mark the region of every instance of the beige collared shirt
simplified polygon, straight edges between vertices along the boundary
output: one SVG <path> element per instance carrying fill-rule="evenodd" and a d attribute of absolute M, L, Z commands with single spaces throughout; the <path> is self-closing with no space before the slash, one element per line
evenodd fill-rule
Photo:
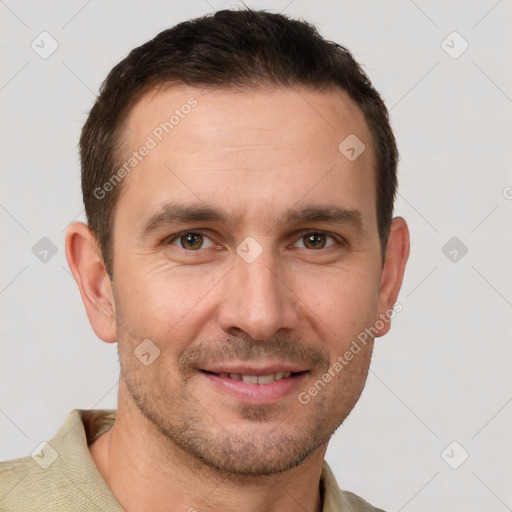
<path fill-rule="evenodd" d="M 97 469 L 87 446 L 111 427 L 115 419 L 116 411 L 108 410 L 76 410 L 72 411 L 67 420 L 52 440 L 41 445 L 38 451 L 30 456 L 0 463 L 0 512 L 124 512 Z M 324 460 L 321 478 L 321 484 L 323 491 L 323 512 L 381 512 L 356 495 L 340 489 L 330 468 Z"/>

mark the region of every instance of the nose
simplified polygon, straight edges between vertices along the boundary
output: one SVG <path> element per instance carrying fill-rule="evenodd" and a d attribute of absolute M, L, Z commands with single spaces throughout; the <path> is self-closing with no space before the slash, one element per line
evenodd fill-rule
<path fill-rule="evenodd" d="M 222 298 L 218 311 L 218 319 L 220 327 L 227 333 L 231 335 L 238 335 L 242 332 L 256 341 L 266 341 L 282 331 L 293 331 L 298 325 L 297 297 L 293 294 L 292 285 L 277 265 L 272 260 L 272 256 L 262 255 L 255 261 L 249 264 L 237 255 L 231 270 L 223 281 Z"/>

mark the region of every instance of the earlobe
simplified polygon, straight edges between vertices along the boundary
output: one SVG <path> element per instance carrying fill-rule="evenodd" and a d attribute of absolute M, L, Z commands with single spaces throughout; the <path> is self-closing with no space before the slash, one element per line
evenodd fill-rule
<path fill-rule="evenodd" d="M 392 222 L 381 279 L 378 301 L 378 318 L 383 319 L 384 326 L 378 332 L 376 337 L 382 336 L 388 332 L 391 326 L 389 315 L 392 311 L 398 296 L 402 283 L 406 265 L 409 256 L 410 246 L 410 237 L 408 227 L 406 221 L 400 217 L 395 217 Z"/>
<path fill-rule="evenodd" d="M 66 234 L 66 257 L 71 271 L 77 283 L 87 314 L 90 323 L 97 336 L 104 341 L 110 343 L 117 341 L 115 318 L 115 308 L 110 279 L 105 268 L 95 234 L 83 222 L 74 222 L 68 228 Z"/>

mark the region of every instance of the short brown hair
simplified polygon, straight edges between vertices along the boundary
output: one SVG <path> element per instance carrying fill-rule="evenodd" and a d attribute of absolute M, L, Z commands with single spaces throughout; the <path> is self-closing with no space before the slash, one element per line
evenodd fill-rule
<path fill-rule="evenodd" d="M 179 24 L 158 34 L 155 38 L 134 49 L 110 71 L 90 112 L 82 131 L 80 142 L 83 199 L 89 228 L 96 234 L 108 274 L 113 277 L 113 258 L 112 233 L 114 212 L 121 186 L 117 186 L 100 199 L 95 192 L 111 178 L 122 162 L 120 136 L 124 119 L 137 100 L 152 87 L 177 84 L 216 89 L 252 89 L 262 87 L 285 87 L 302 86 L 321 91 L 336 87 L 343 89 L 363 112 L 372 136 L 376 162 L 377 220 L 382 253 L 384 258 L 392 217 L 397 184 L 396 174 L 398 153 L 387 110 L 380 96 L 365 73 L 348 50 L 336 43 L 323 39 L 313 25 L 278 14 L 245 9 L 241 10 L 224 10 Z"/>

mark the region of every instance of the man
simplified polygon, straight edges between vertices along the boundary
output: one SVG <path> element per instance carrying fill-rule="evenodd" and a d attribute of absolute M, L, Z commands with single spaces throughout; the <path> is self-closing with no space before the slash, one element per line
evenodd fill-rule
<path fill-rule="evenodd" d="M 121 370 L 117 411 L 74 411 L 59 432 L 36 456 L 2 463 L 3 510 L 104 511 L 377 511 L 356 495 L 340 490 L 324 458 L 330 437 L 352 410 L 365 385 L 374 339 L 387 333 L 409 253 L 409 236 L 405 220 L 392 217 L 396 183 L 397 150 L 383 101 L 347 50 L 321 38 L 312 26 L 273 13 L 230 10 L 182 23 L 136 49 L 110 72 L 90 113 L 81 135 L 82 186 L 88 224 L 72 223 L 66 234 L 66 254 L 94 331 L 106 343 L 118 343 Z"/>

